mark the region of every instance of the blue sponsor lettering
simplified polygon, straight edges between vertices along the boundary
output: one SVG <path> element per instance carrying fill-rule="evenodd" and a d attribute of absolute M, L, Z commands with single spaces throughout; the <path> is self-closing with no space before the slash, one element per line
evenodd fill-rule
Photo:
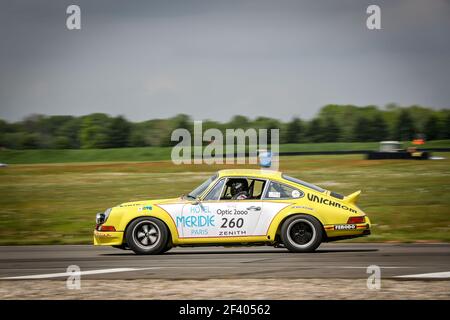
<path fill-rule="evenodd" d="M 208 235 L 208 230 L 206 229 L 192 229 L 191 231 L 191 235 Z"/>
<path fill-rule="evenodd" d="M 200 205 L 190 206 L 190 213 L 210 213 L 209 207 L 207 206 Z"/>
<path fill-rule="evenodd" d="M 208 227 L 215 226 L 215 216 L 205 216 L 202 215 L 198 216 L 187 216 L 177 217 L 176 220 L 177 227 L 181 226 L 190 228 L 195 227 Z"/>

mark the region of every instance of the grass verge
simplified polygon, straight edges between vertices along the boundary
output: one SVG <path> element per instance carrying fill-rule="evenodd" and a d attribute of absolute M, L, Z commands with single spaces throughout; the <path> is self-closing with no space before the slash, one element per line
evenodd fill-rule
<path fill-rule="evenodd" d="M 143 147 L 141 148 L 92 149 L 82 149 L 52 150 L 48 149 L 34 150 L 0 150 L 0 163 L 15 164 L 59 163 L 86 162 L 107 162 L 130 161 L 149 161 L 170 160 L 172 147 Z M 375 142 L 366 142 L 342 143 L 338 142 L 336 143 L 315 143 L 293 144 L 286 144 L 280 145 L 280 152 L 311 152 L 334 151 L 378 150 L 379 143 Z M 430 141 L 422 148 L 450 148 L 450 140 L 440 140 L 438 141 Z M 404 147 L 408 147 L 411 143 L 404 143 Z"/>
<path fill-rule="evenodd" d="M 177 166 L 168 161 L 151 162 L 122 162 L 13 165 L 0 169 L 0 244 L 91 244 L 95 213 L 127 201 L 176 197 L 191 190 L 215 171 L 229 166 L 189 165 Z M 372 235 L 357 241 L 399 241 L 403 242 L 422 241 L 450 241 L 450 160 L 423 161 L 405 160 L 385 160 L 369 161 L 358 155 L 318 156 L 282 157 L 280 169 L 288 174 L 319 185 L 327 189 L 346 194 L 362 189 L 363 193 L 358 204 L 370 217 L 374 225 Z"/>

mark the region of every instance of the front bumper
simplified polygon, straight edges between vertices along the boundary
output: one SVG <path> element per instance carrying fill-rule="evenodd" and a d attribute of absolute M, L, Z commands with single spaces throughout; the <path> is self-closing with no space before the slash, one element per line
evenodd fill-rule
<path fill-rule="evenodd" d="M 94 233 L 94 245 L 104 245 L 108 246 L 117 245 L 121 245 L 123 242 L 124 233 L 122 232 L 103 232 L 95 230 Z"/>

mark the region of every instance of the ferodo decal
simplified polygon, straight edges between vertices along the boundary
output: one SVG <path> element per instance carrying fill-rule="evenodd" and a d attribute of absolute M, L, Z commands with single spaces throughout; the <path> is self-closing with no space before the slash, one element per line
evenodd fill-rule
<path fill-rule="evenodd" d="M 332 201 L 332 200 L 320 197 L 319 196 L 308 193 L 307 196 L 308 200 L 312 202 L 316 202 L 322 204 L 343 209 L 343 210 L 347 210 L 354 213 L 357 213 L 357 211 L 336 201 Z"/>
<path fill-rule="evenodd" d="M 269 226 L 275 215 L 289 204 L 285 203 L 265 203 L 256 201 L 252 202 L 226 201 L 228 202 L 206 202 L 198 204 L 175 204 L 159 205 L 170 214 L 176 225 L 178 232 L 180 238 L 205 237 L 224 237 L 253 236 L 266 235 Z"/>
<path fill-rule="evenodd" d="M 352 224 L 346 224 L 342 225 L 336 225 L 334 226 L 334 230 L 351 230 L 356 229 L 356 226 Z"/>

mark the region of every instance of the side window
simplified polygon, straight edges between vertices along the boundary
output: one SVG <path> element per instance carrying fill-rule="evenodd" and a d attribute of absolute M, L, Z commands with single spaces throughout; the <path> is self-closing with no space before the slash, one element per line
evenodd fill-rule
<path fill-rule="evenodd" d="M 222 195 L 220 199 L 223 200 L 242 200 L 249 199 L 249 179 L 238 177 L 234 177 L 232 178 L 228 178 Z"/>
<path fill-rule="evenodd" d="M 227 181 L 227 183 L 220 198 L 220 200 L 228 200 L 232 199 L 232 189 L 230 185 L 232 183 L 233 179 L 228 178 Z"/>
<path fill-rule="evenodd" d="M 227 179 L 222 195 L 220 196 L 220 200 L 244 200 L 261 199 L 264 188 L 266 181 L 264 180 L 254 179 L 248 178 L 234 177 Z"/>
<path fill-rule="evenodd" d="M 271 181 L 269 186 L 266 192 L 265 197 L 267 199 L 289 199 L 300 198 L 304 196 L 303 192 L 297 189 L 287 185 Z"/>
<path fill-rule="evenodd" d="M 262 180 L 253 180 L 251 184 L 250 191 L 249 191 L 251 194 L 251 199 L 260 199 L 262 198 L 262 194 L 264 190 L 264 188 L 266 181 Z"/>
<path fill-rule="evenodd" d="M 221 179 L 213 188 L 207 195 L 204 199 L 205 200 L 219 200 L 222 189 L 225 182 L 225 179 Z"/>

